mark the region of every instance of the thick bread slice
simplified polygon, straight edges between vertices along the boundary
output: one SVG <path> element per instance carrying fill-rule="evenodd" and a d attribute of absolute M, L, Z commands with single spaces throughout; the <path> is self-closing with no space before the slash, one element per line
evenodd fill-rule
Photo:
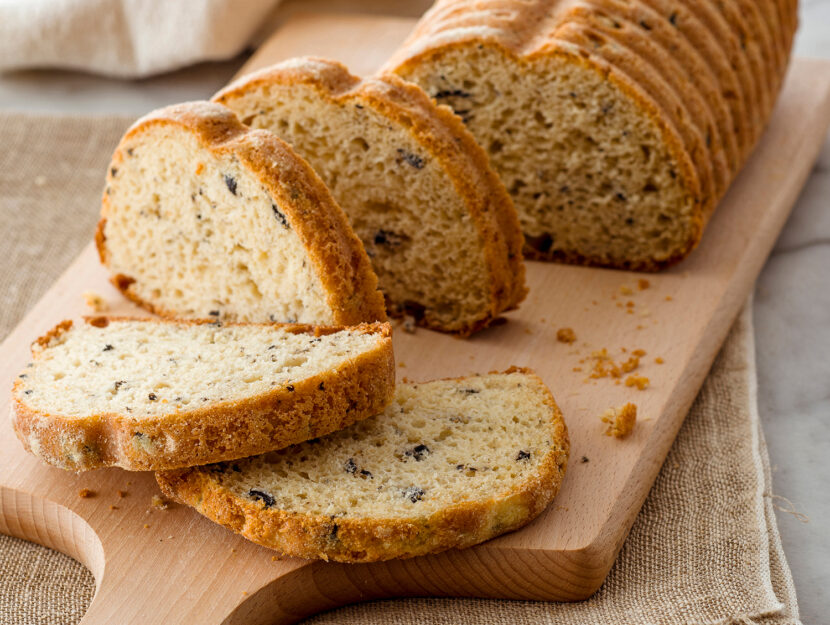
<path fill-rule="evenodd" d="M 504 311 L 516 307 L 526 293 L 522 257 L 522 234 L 514 206 L 499 176 L 490 168 L 486 154 L 452 111 L 436 105 L 419 87 L 391 74 L 360 80 L 339 63 L 313 58 L 293 59 L 247 76 L 218 93 L 215 100 L 233 109 L 244 123 L 276 133 L 307 159 L 328 185 L 366 247 L 392 315 L 412 314 L 421 325 L 440 330 L 467 334 L 486 326 Z"/>
<path fill-rule="evenodd" d="M 12 420 L 15 431 L 27 450 L 51 465 L 78 471 L 113 465 L 132 470 L 169 469 L 238 458 L 269 451 L 337 430 L 380 411 L 393 397 L 395 373 L 389 324 L 379 323 L 348 327 L 314 327 L 302 325 L 244 324 L 92 317 L 77 325 L 67 320 L 33 343 L 33 360 L 14 383 L 12 394 Z"/>
<path fill-rule="evenodd" d="M 565 471 L 570 447 L 566 426 L 549 390 L 533 372 L 514 368 L 502 373 L 398 386 L 395 399 L 382 414 L 326 437 L 246 460 L 156 474 L 163 492 L 191 506 L 204 515 L 251 540 L 291 556 L 350 562 L 366 562 L 423 555 L 457 547 L 468 547 L 527 524 L 545 509 L 558 491 Z"/>
<path fill-rule="evenodd" d="M 108 173 L 100 224 L 96 238 L 101 260 L 113 272 L 113 283 L 131 299 L 162 316 L 256 322 L 268 321 L 344 325 L 385 320 L 385 306 L 365 250 L 327 188 L 309 165 L 281 140 L 264 130 L 251 131 L 230 110 L 215 103 L 195 102 L 168 107 L 149 114 L 131 126 L 115 152 Z"/>
<path fill-rule="evenodd" d="M 786 67 L 796 18 L 794 5 L 775 4 L 772 0 L 722 2 L 718 0 L 579 0 L 573 3 L 560 0 L 438 0 L 384 68 L 419 84 L 431 95 L 452 107 L 485 149 L 514 199 L 525 236 L 528 257 L 653 271 L 683 259 L 697 244 L 716 205 L 744 163 L 769 118 Z"/>

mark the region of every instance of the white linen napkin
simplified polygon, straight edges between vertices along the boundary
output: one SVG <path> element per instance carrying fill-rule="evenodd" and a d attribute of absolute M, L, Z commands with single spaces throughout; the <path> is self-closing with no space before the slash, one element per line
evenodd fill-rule
<path fill-rule="evenodd" d="M 0 0 L 0 71 L 19 69 L 52 67 L 74 69 L 118 77 L 135 78 L 171 70 L 201 61 L 229 58 L 242 51 L 280 0 Z"/>

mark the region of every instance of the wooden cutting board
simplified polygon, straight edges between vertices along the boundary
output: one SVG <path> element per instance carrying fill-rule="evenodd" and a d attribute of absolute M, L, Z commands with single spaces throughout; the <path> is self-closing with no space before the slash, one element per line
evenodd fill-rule
<path fill-rule="evenodd" d="M 699 248 L 682 264 L 657 276 L 541 263 L 529 263 L 530 296 L 520 309 L 507 315 L 509 322 L 464 341 L 424 330 L 394 334 L 400 376 L 418 380 L 503 369 L 513 364 L 534 367 L 552 389 L 566 417 L 572 441 L 571 463 L 560 495 L 541 517 L 524 529 L 470 549 L 414 559 L 367 565 L 342 565 L 272 557 L 273 553 L 241 538 L 179 505 L 160 511 L 150 505 L 157 488 L 152 474 L 109 469 L 76 475 L 42 465 L 24 452 L 5 417 L 0 422 L 0 532 L 41 543 L 77 558 L 93 572 L 98 589 L 83 624 L 136 623 L 289 623 L 321 610 L 371 598 L 403 596 L 471 596 L 573 601 L 590 596 L 602 583 L 729 328 L 748 294 L 810 171 L 830 121 L 830 63 L 796 59 L 766 135 L 716 213 Z M 360 16 L 340 17 L 298 16 L 283 26 L 250 62 L 257 67 L 298 53 L 335 57 L 365 73 L 379 65 L 412 24 L 406 20 Z M 110 287 L 91 244 L 0 346 L 0 386 L 5 394 L 29 356 L 29 342 L 62 319 L 86 314 L 81 293 L 89 289 L 105 295 L 116 314 L 138 312 Z M 617 363 L 639 348 L 646 352 L 634 374 L 649 377 L 648 388 L 639 391 L 612 377 L 591 379 L 592 353 L 605 348 Z M 607 407 L 636 402 L 640 414 L 634 433 L 624 441 L 605 436 L 599 416 Z M 556 342 L 556 330 L 570 326 L 579 339 L 571 345 Z M 82 487 L 96 492 L 93 498 L 78 497 Z"/>

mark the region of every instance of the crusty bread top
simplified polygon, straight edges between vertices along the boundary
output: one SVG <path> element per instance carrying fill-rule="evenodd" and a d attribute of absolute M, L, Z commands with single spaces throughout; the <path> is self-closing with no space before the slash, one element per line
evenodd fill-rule
<path fill-rule="evenodd" d="M 303 84 L 313 86 L 322 96 L 338 102 L 368 103 L 383 115 L 407 128 L 414 138 L 438 161 L 449 175 L 458 193 L 464 198 L 480 237 L 485 244 L 485 252 L 492 276 L 492 306 L 493 316 L 517 306 L 526 297 L 525 270 L 521 253 L 523 238 L 515 209 L 504 185 L 490 166 L 486 153 L 476 142 L 463 123 L 448 107 L 438 105 L 418 86 L 390 73 L 382 73 L 362 80 L 352 74 L 341 63 L 313 57 L 304 57 L 289 60 L 242 77 L 216 94 L 214 100 L 221 103 L 229 102 L 257 86 Z M 466 335 L 479 328 L 468 328 Z"/>
<path fill-rule="evenodd" d="M 209 102 L 186 102 L 154 111 L 136 121 L 127 132 L 116 149 L 107 174 L 107 187 L 103 196 L 102 217 L 95 237 L 101 261 L 106 265 L 108 257 L 105 229 L 108 214 L 112 208 L 108 195 L 109 186 L 115 183 L 112 172 L 117 171 L 133 141 L 152 126 L 177 125 L 198 137 L 204 148 L 218 154 L 232 154 L 255 175 L 264 188 L 274 197 L 305 248 L 324 289 L 336 323 L 349 325 L 369 321 L 382 321 L 386 319 L 385 306 L 382 295 L 377 288 L 377 279 L 362 244 L 353 231 L 344 213 L 313 169 L 283 141 L 267 131 L 250 129 L 241 123 L 232 111 L 218 104 Z M 151 309 L 151 302 L 139 302 Z M 161 315 L 169 311 L 153 310 Z"/>

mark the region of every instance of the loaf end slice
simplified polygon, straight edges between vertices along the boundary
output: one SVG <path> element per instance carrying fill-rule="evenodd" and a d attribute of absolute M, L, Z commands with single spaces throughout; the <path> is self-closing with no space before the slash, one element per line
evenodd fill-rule
<path fill-rule="evenodd" d="M 229 460 L 269 451 L 335 431 L 380 412 L 393 397 L 395 376 L 390 327 L 386 322 L 347 327 L 152 320 L 92 316 L 80 323 L 64 322 L 33 343 L 32 360 L 13 383 L 11 414 L 14 430 L 26 449 L 49 464 L 75 472 L 113 465 L 132 470 L 162 470 Z"/>
<path fill-rule="evenodd" d="M 193 102 L 160 109 L 141 119 L 129 129 L 115 151 L 108 172 L 96 242 L 102 262 L 111 270 L 113 283 L 129 298 L 161 316 L 251 322 L 292 322 L 335 325 L 385 320 L 385 306 L 366 252 L 328 189 L 308 164 L 280 139 L 264 130 L 250 130 L 228 109 L 215 103 Z"/>
<path fill-rule="evenodd" d="M 290 556 L 348 562 L 366 562 L 417 556 L 455 548 L 468 547 L 523 526 L 541 513 L 557 493 L 565 472 L 569 450 L 567 429 L 551 394 L 540 379 L 528 370 L 512 369 L 507 372 L 449 380 L 399 385 L 394 400 L 383 413 L 323 438 L 244 460 L 156 474 L 163 493 L 195 508 L 198 512 L 255 542 Z"/>
<path fill-rule="evenodd" d="M 526 294 L 521 228 L 511 199 L 483 150 L 451 110 L 436 105 L 421 88 L 390 73 L 360 80 L 339 63 L 315 58 L 292 59 L 240 79 L 215 96 L 215 100 L 233 109 L 244 123 L 276 133 L 307 159 L 328 185 L 366 247 L 392 316 L 412 315 L 420 326 L 465 335 L 487 326 L 503 312 L 516 307 Z"/>

